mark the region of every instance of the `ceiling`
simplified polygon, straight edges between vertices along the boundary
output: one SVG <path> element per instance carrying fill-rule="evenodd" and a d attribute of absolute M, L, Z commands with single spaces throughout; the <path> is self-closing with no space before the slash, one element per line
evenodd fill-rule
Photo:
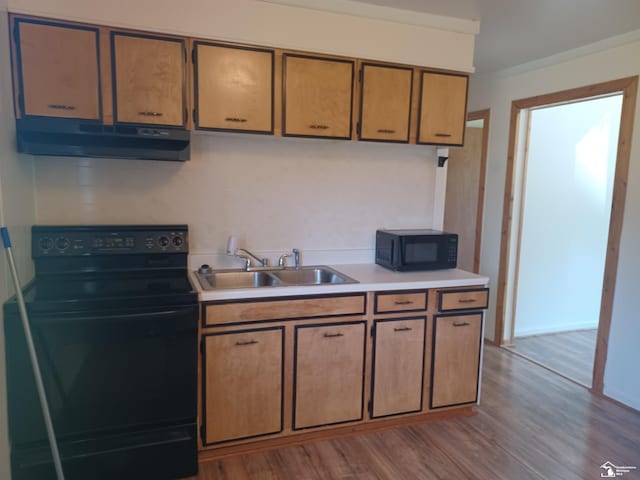
<path fill-rule="evenodd" d="M 640 0 L 357 0 L 363 3 L 419 12 L 476 20 L 480 20 L 480 32 L 477 37 L 474 61 L 477 73 L 492 72 L 549 56 L 635 30 L 640 29 Z"/>
<path fill-rule="evenodd" d="M 477 73 L 493 72 L 591 44 L 612 37 L 640 29 L 640 0 L 323 0 L 261 0 L 261 1 L 343 13 L 420 25 L 438 27 L 469 33 L 479 32 L 476 39 L 474 63 Z"/>

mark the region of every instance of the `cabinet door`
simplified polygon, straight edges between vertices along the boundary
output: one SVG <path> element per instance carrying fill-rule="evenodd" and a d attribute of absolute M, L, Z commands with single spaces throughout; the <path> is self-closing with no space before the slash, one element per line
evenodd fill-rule
<path fill-rule="evenodd" d="M 363 417 L 363 399 L 365 322 L 351 322 L 333 324 L 297 326 L 295 330 L 294 377 L 294 429 L 299 429 L 359 420 Z"/>
<path fill-rule="evenodd" d="M 474 313 L 454 316 L 434 316 L 432 373 L 431 396 L 431 408 L 435 408 L 476 402 L 477 398 L 482 324 L 482 313 Z"/>
<path fill-rule="evenodd" d="M 379 417 L 404 413 L 422 411 L 423 384 L 424 374 L 425 328 L 426 318 L 381 320 L 375 321 L 374 364 L 372 387 L 372 417 Z"/>
<path fill-rule="evenodd" d="M 359 139 L 368 140 L 398 142 L 408 142 L 413 78 L 413 70 L 409 68 L 394 67 L 369 64 L 363 64 L 361 75 L 362 82 Z"/>
<path fill-rule="evenodd" d="M 19 100 L 20 114 L 27 116 L 40 116 L 99 120 L 101 116 L 98 47 L 98 29 L 87 27 L 54 23 L 47 23 L 17 18 L 15 22 L 17 63 L 20 91 Z"/>
<path fill-rule="evenodd" d="M 157 37 L 119 32 L 111 32 L 115 121 L 122 123 L 139 123 L 172 126 L 183 126 L 185 122 L 185 40 L 162 37 Z"/>
<path fill-rule="evenodd" d="M 195 72 L 197 108 L 197 128 L 269 133 L 273 133 L 273 70 L 274 52 L 269 50 L 235 47 L 225 45 L 196 42 L 196 61 Z"/>
<path fill-rule="evenodd" d="M 284 97 L 283 136 L 306 136 L 351 139 L 351 123 L 354 61 L 341 60 L 285 54 L 283 58 L 284 66 Z"/>
<path fill-rule="evenodd" d="M 464 75 L 449 74 L 428 72 L 422 72 L 421 96 L 418 133 L 418 143 L 450 145 L 463 145 L 464 130 L 466 119 L 466 112 L 468 77 Z"/>
<path fill-rule="evenodd" d="M 252 331 L 232 332 L 204 335 L 203 379 L 204 403 L 205 444 L 209 444 L 276 433 L 282 431 L 283 367 L 284 327 L 272 327 Z"/>

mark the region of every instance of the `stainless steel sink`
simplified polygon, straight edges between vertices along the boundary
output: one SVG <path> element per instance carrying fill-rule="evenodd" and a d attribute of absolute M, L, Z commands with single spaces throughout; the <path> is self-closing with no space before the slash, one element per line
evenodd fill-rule
<path fill-rule="evenodd" d="M 225 270 L 215 270 L 205 273 L 196 273 L 204 290 L 288 286 L 322 285 L 327 284 L 347 284 L 358 283 L 357 281 L 327 266 L 309 266 L 296 269 L 263 269 L 255 271 Z"/>
<path fill-rule="evenodd" d="M 304 267 L 297 269 L 287 269 L 272 272 L 272 275 L 279 279 L 282 283 L 292 285 L 309 285 L 353 283 L 357 283 L 356 281 L 337 271 L 328 267 L 317 267 Z"/>
<path fill-rule="evenodd" d="M 280 281 L 265 271 L 214 271 L 207 274 L 198 274 L 199 281 L 205 290 L 232 288 L 249 288 L 275 286 L 281 283 Z"/>

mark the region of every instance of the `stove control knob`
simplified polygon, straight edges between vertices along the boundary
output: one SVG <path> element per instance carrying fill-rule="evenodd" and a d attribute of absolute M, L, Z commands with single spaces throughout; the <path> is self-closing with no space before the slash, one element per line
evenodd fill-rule
<path fill-rule="evenodd" d="M 48 237 L 44 237 L 40 239 L 39 244 L 40 249 L 45 252 L 49 251 L 52 247 L 53 247 L 54 243 L 52 239 Z"/>
<path fill-rule="evenodd" d="M 184 244 L 184 240 L 182 237 L 178 236 L 174 236 L 172 240 L 172 243 L 174 247 L 179 248 Z"/>
<path fill-rule="evenodd" d="M 169 238 L 165 236 L 161 236 L 158 240 L 158 244 L 163 248 L 167 247 L 168 246 L 170 242 Z"/>
<path fill-rule="evenodd" d="M 70 242 L 68 238 L 65 237 L 61 237 L 56 240 L 56 246 L 60 251 L 64 251 L 65 250 L 70 246 Z"/>

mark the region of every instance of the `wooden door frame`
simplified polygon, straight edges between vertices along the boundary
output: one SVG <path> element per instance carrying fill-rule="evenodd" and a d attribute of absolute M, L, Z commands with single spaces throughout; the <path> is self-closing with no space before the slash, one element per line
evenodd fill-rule
<path fill-rule="evenodd" d="M 483 128 L 478 191 L 477 207 L 475 229 L 475 239 L 473 263 L 473 273 L 479 273 L 480 267 L 481 248 L 482 240 L 482 230 L 484 210 L 484 203 L 486 179 L 487 159 L 489 140 L 490 116 L 490 109 L 485 109 L 467 113 L 467 121 L 479 120 L 483 120 Z"/>
<path fill-rule="evenodd" d="M 518 145 L 517 141 L 521 111 L 538 107 L 571 103 L 595 97 L 622 93 L 623 97 L 612 202 L 602 295 L 591 391 L 602 395 L 604 386 L 604 375 L 612 313 L 619 254 L 619 249 L 627 187 L 627 183 L 639 77 L 635 76 L 513 101 L 511 109 L 507 163 L 501 234 L 501 241 L 494 341 L 497 345 L 503 345 L 506 308 L 506 297 L 511 239 L 514 190 L 515 186 L 515 163 Z"/>

